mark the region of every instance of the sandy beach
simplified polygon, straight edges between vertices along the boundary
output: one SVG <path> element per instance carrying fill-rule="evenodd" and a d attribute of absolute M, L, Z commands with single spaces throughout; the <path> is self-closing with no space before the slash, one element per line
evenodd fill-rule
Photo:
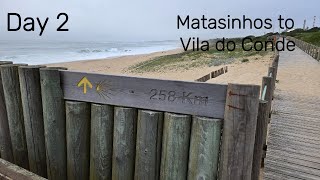
<path fill-rule="evenodd" d="M 87 60 L 53 64 L 49 64 L 46 66 L 61 66 L 66 67 L 70 70 L 83 71 L 87 72 L 102 73 L 118 75 L 125 75 L 132 76 L 153 78 L 162 79 L 180 80 L 189 81 L 193 81 L 211 72 L 219 69 L 222 67 L 228 66 L 228 73 L 222 75 L 206 82 L 210 83 L 214 83 L 225 84 L 229 83 L 252 84 L 261 85 L 261 80 L 267 73 L 270 62 L 271 53 L 264 56 L 257 55 L 248 57 L 249 62 L 242 62 L 238 60 L 231 64 L 216 66 L 207 67 L 209 66 L 198 67 L 189 69 L 159 69 L 159 71 L 153 72 L 133 72 L 129 70 L 130 67 L 142 62 L 148 61 L 160 56 L 175 54 L 179 53 L 184 51 L 181 49 L 176 49 L 174 50 L 166 51 L 140 55 L 124 56 L 120 57 L 103 59 L 95 60 Z"/>

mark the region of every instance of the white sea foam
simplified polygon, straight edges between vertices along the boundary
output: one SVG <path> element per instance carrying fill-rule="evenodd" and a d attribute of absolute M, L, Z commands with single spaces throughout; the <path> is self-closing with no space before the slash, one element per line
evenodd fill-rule
<path fill-rule="evenodd" d="M 0 59 L 3 60 L 13 61 L 15 63 L 26 63 L 32 65 L 75 61 L 80 60 L 100 59 L 105 58 L 121 56 L 127 55 L 131 55 L 144 54 L 169 50 L 179 48 L 179 43 L 176 41 L 155 41 L 145 42 L 147 41 L 139 42 L 81 42 L 48 42 L 44 43 L 34 42 L 18 42 L 0 41 Z"/>

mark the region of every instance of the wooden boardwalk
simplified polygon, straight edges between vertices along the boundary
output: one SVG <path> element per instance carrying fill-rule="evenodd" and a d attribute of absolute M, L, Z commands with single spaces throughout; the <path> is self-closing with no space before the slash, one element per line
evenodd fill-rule
<path fill-rule="evenodd" d="M 320 180 L 320 63 L 309 56 L 299 49 L 293 52 L 286 52 L 280 53 L 278 76 L 279 83 L 277 83 L 273 105 L 273 112 L 270 125 L 267 143 L 268 145 L 267 155 L 265 160 L 264 179 L 271 180 L 283 180 L 287 179 L 294 180 Z"/>

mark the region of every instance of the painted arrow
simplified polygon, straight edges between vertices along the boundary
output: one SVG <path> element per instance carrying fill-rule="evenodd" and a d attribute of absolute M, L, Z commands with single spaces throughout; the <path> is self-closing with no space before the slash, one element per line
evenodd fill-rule
<path fill-rule="evenodd" d="M 93 87 L 91 83 L 87 78 L 88 77 L 84 77 L 78 82 L 77 86 L 79 87 L 83 86 L 83 93 L 86 94 L 87 92 L 87 85 L 91 90 Z"/>

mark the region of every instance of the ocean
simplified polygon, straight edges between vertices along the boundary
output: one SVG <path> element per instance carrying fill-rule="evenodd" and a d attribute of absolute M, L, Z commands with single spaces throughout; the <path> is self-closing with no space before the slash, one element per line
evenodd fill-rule
<path fill-rule="evenodd" d="M 12 61 L 15 63 L 25 63 L 31 65 L 35 65 L 55 63 L 83 60 L 99 59 L 129 55 L 134 55 L 165 51 L 174 49 L 181 48 L 178 41 L 153 41 L 131 42 L 29 42 L 7 41 L 0 41 L 0 60 Z"/>

